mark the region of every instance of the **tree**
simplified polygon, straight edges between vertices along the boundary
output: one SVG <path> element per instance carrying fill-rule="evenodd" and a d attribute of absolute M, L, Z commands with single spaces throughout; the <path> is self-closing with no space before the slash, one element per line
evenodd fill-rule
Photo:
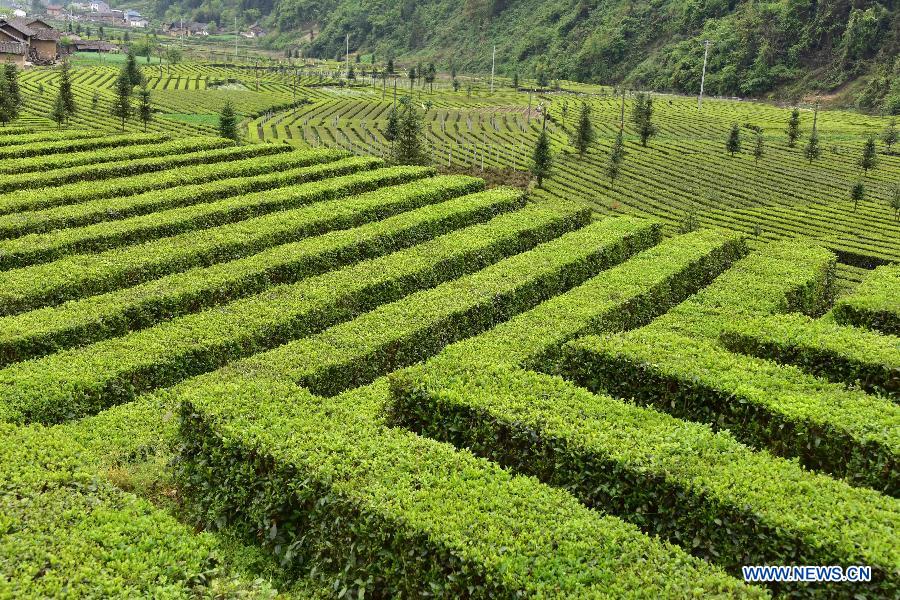
<path fill-rule="evenodd" d="M 385 138 L 389 141 L 394 141 L 399 133 L 399 113 L 393 105 L 388 114 L 388 118 L 386 127 L 384 133 Z"/>
<path fill-rule="evenodd" d="M 394 73 L 394 63 L 393 58 L 389 58 L 386 67 L 387 73 L 392 74 Z"/>
<path fill-rule="evenodd" d="M 458 91 L 460 87 L 460 83 L 458 79 L 454 78 L 452 80 L 452 86 L 454 91 Z"/>
<path fill-rule="evenodd" d="M 76 106 L 72 91 L 70 74 L 68 61 L 64 60 L 61 65 L 60 74 L 59 92 L 63 100 L 66 114 L 66 120 L 76 112 Z"/>
<path fill-rule="evenodd" d="M 814 160 L 819 158 L 821 152 L 819 144 L 819 139 L 817 130 L 814 126 L 804 151 L 806 157 L 810 163 Z"/>
<path fill-rule="evenodd" d="M 165 53 L 165 57 L 168 64 L 167 71 L 171 72 L 171 66 L 178 64 L 182 58 L 182 53 L 180 48 L 176 45 L 170 45 L 166 47 Z"/>
<path fill-rule="evenodd" d="M 740 129 L 738 123 L 733 123 L 726 143 L 726 149 L 732 157 L 741 151 L 741 144 Z"/>
<path fill-rule="evenodd" d="M 433 84 L 436 78 L 436 68 L 433 63 L 429 63 L 426 71 L 424 81 L 430 85 L 430 92 L 433 93 Z"/>
<path fill-rule="evenodd" d="M 20 89 L 18 81 L 18 70 L 15 64 L 10 63 L 5 65 L 4 74 L 8 84 L 8 90 L 13 103 L 17 109 L 21 106 L 22 102 Z"/>
<path fill-rule="evenodd" d="M 67 113 L 64 100 L 62 94 L 58 93 L 55 99 L 51 113 L 51 117 L 57 124 L 58 128 L 61 128 L 67 117 Z"/>
<path fill-rule="evenodd" d="M 18 113 L 18 108 L 10 91 L 8 81 L 5 76 L 0 76 L 0 122 L 4 126 L 17 117 Z"/>
<path fill-rule="evenodd" d="M 613 147 L 611 151 L 607 168 L 607 173 L 611 180 L 615 180 L 619 173 L 626 154 L 623 141 L 623 132 L 620 130 L 617 134 Z"/>
<path fill-rule="evenodd" d="M 347 73 L 347 77 L 348 81 L 354 81 L 356 78 L 356 74 L 353 65 L 349 65 L 349 67 Z"/>
<path fill-rule="evenodd" d="M 405 97 L 400 100 L 398 115 L 398 124 L 395 142 L 392 146 L 392 161 L 396 164 L 424 164 L 426 160 L 423 141 L 423 117 L 409 97 Z"/>
<path fill-rule="evenodd" d="M 891 193 L 889 201 L 889 206 L 893 209 L 895 216 L 896 220 L 900 221 L 900 184 L 894 184 L 891 189 Z"/>
<path fill-rule="evenodd" d="M 875 139 L 874 135 L 870 135 L 867 139 L 863 147 L 862 155 L 859 161 L 859 166 L 867 173 L 869 169 L 874 169 L 877 165 L 877 156 L 876 152 Z"/>
<path fill-rule="evenodd" d="M 141 84 L 141 88 L 139 92 L 139 104 L 138 113 L 144 130 L 146 133 L 147 127 L 153 116 L 152 112 L 151 97 L 151 93 L 147 85 L 146 79 Z"/>
<path fill-rule="evenodd" d="M 220 113 L 219 118 L 219 133 L 221 137 L 235 141 L 239 141 L 239 136 L 237 124 L 237 117 L 231 100 L 226 100 Z"/>
<path fill-rule="evenodd" d="M 854 202 L 854 210 L 857 210 L 858 203 L 864 199 L 866 191 L 864 185 L 861 180 L 852 185 L 850 192 L 850 197 Z"/>
<path fill-rule="evenodd" d="M 133 88 L 128 71 L 127 65 L 125 65 L 120 72 L 116 80 L 115 87 L 115 99 L 113 103 L 111 111 L 112 115 L 120 119 L 122 128 L 124 131 L 126 122 L 133 112 L 131 101 L 132 92 Z"/>
<path fill-rule="evenodd" d="M 881 138 L 886 147 L 886 154 L 892 154 L 892 146 L 900 139 L 896 126 L 897 122 L 894 117 L 883 132 Z"/>
<path fill-rule="evenodd" d="M 595 135 L 590 118 L 590 107 L 588 103 L 583 102 L 581 108 L 577 128 L 573 137 L 573 145 L 578 149 L 579 155 L 583 156 L 586 152 L 588 148 L 594 141 Z"/>
<path fill-rule="evenodd" d="M 759 160 L 765 155 L 765 144 L 761 129 L 756 132 L 754 149 L 753 154 L 755 162 L 758 164 Z"/>
<path fill-rule="evenodd" d="M 800 109 L 794 108 L 788 121 L 787 135 L 788 139 L 788 147 L 793 148 L 801 134 L 800 127 Z"/>
<path fill-rule="evenodd" d="M 408 76 L 410 83 L 410 90 L 412 90 L 416 79 L 417 75 L 415 67 L 411 66 L 408 72 Z"/>
<path fill-rule="evenodd" d="M 517 91 L 518 91 L 519 87 L 519 77 L 518 72 L 514 72 L 513 74 L 512 81 L 512 88 Z"/>
<path fill-rule="evenodd" d="M 546 129 L 542 129 L 537 141 L 533 152 L 531 170 L 533 175 L 537 180 L 537 187 L 542 187 L 543 180 L 550 176 L 552 168 L 552 156 Z"/>
<path fill-rule="evenodd" d="M 636 126 L 640 137 L 642 146 L 646 147 L 650 138 L 656 135 L 657 131 L 656 126 L 652 123 L 653 107 L 653 102 L 652 97 L 648 94 L 642 93 L 638 93 L 632 111 L 632 119 Z"/>
<path fill-rule="evenodd" d="M 126 60 L 125 71 L 132 86 L 133 87 L 141 84 L 142 80 L 144 79 L 137 65 L 135 55 L 129 50 Z"/>

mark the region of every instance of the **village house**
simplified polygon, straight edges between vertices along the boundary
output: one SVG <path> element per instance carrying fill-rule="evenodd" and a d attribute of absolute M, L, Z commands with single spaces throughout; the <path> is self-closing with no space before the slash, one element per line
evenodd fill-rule
<path fill-rule="evenodd" d="M 63 15 L 63 6 L 54 4 L 49 4 L 46 8 L 46 13 L 48 17 L 57 18 L 61 18 Z"/>
<path fill-rule="evenodd" d="M 240 33 L 243 37 L 252 39 L 262 37 L 266 35 L 266 31 L 257 24 L 254 24 L 249 27 L 247 31 Z"/>
<path fill-rule="evenodd" d="M 163 23 L 163 31 L 172 37 L 187 36 L 185 37 L 196 36 L 209 36 L 211 27 L 210 24 L 197 22 L 173 22 L 173 23 Z"/>
<path fill-rule="evenodd" d="M 33 19 L 9 18 L 0 20 L 0 41 L 7 43 L 7 56 L 0 57 L 0 59 L 14 58 L 10 55 L 18 56 L 18 46 L 8 45 L 10 43 L 24 44 L 23 63 L 27 61 L 36 64 L 49 64 L 55 62 L 58 55 L 59 32 L 50 25 L 41 19 Z M 12 62 L 19 62 L 16 58 Z"/>

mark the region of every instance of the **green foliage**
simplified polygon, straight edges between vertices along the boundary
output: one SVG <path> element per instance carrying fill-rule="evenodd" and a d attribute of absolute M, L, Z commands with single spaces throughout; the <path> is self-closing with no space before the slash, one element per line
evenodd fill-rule
<path fill-rule="evenodd" d="M 858 205 L 860 201 L 864 200 L 866 193 L 865 184 L 860 180 L 852 184 L 850 191 L 850 198 L 854 204 L 854 210 L 858 210 Z"/>
<path fill-rule="evenodd" d="M 591 113 L 590 106 L 587 102 L 581 104 L 578 121 L 573 137 L 572 143 L 578 150 L 579 154 L 583 156 L 594 141 L 596 137 L 590 117 Z"/>
<path fill-rule="evenodd" d="M 67 60 L 63 60 L 60 67 L 60 71 L 58 93 L 62 100 L 67 118 L 75 114 L 77 109 L 72 89 L 71 78 L 69 63 Z"/>
<path fill-rule="evenodd" d="M 121 120 L 122 129 L 124 132 L 126 121 L 131 117 L 133 113 L 132 99 L 133 87 L 132 81 L 126 66 L 121 71 L 116 79 L 115 88 L 115 98 L 111 110 L 111 114 Z"/>
<path fill-rule="evenodd" d="M 132 87 L 142 85 L 145 79 L 136 63 L 135 53 L 129 52 L 126 59 L 126 63 L 123 68 L 132 86 Z"/>
<path fill-rule="evenodd" d="M 874 134 L 867 137 L 867 139 L 863 146 L 862 153 L 858 163 L 865 173 L 877 166 L 878 162 L 877 153 Z"/>
<path fill-rule="evenodd" d="M 150 123 L 153 117 L 153 110 L 151 102 L 151 92 L 147 86 L 147 82 L 142 77 L 141 88 L 139 92 L 139 99 L 138 114 L 139 118 L 143 124 L 144 131 L 146 132 L 148 124 Z"/>
<path fill-rule="evenodd" d="M 886 149 L 886 154 L 892 154 L 893 145 L 897 143 L 900 138 L 896 127 L 898 123 L 894 117 L 882 133 L 881 140 L 884 144 Z"/>
<path fill-rule="evenodd" d="M 428 161 L 424 147 L 424 118 L 410 97 L 402 97 L 395 115 L 397 119 L 396 136 L 391 145 L 391 159 L 394 164 L 407 165 L 424 164 Z"/>
<path fill-rule="evenodd" d="M 651 95 L 647 93 L 638 93 L 635 98 L 635 102 L 632 108 L 632 120 L 636 127 L 641 140 L 642 146 L 646 147 L 650 138 L 656 135 L 658 129 L 652 121 L 653 115 L 653 101 Z"/>
<path fill-rule="evenodd" d="M 10 122 L 16 119 L 18 115 L 18 106 L 16 99 L 11 90 L 9 82 L 4 73 L 0 73 L 0 124 L 5 126 Z"/>
<path fill-rule="evenodd" d="M 733 123 L 730 130 L 728 138 L 726 141 L 726 151 L 733 157 L 735 153 L 740 153 L 742 145 L 740 128 L 737 123 Z"/>
<path fill-rule="evenodd" d="M 218 127 L 219 135 L 223 138 L 232 140 L 236 142 L 240 140 L 240 136 L 238 130 L 238 120 L 232 103 L 230 99 L 225 102 L 219 115 L 219 122 Z"/>
<path fill-rule="evenodd" d="M 819 138 L 817 129 L 814 126 L 804 150 L 804 155 L 810 163 L 814 160 L 819 158 L 821 154 L 821 149 L 819 143 Z"/>
<path fill-rule="evenodd" d="M 795 147 L 797 139 L 801 136 L 800 123 L 800 109 L 794 108 L 788 121 L 787 133 L 788 143 L 788 147 L 792 148 Z"/>
<path fill-rule="evenodd" d="M 623 133 L 620 129 L 616 135 L 614 143 L 609 156 L 607 167 L 607 174 L 610 179 L 615 181 L 621 169 L 621 167 L 627 153 L 624 148 Z"/>
<path fill-rule="evenodd" d="M 553 159 L 548 136 L 545 129 L 542 129 L 537 140 L 533 151 L 531 165 L 531 173 L 537 180 L 537 187 L 541 187 L 545 178 L 549 177 L 552 171 Z"/>
<path fill-rule="evenodd" d="M 16 108 L 19 109 L 22 104 L 22 100 L 18 78 L 18 67 L 14 64 L 10 63 L 5 65 L 3 74 L 7 81 L 7 92 Z"/>
<path fill-rule="evenodd" d="M 896 184 L 891 187 L 890 194 L 889 203 L 888 201 L 889 206 L 893 211 L 896 219 L 900 221 L 900 184 Z"/>
<path fill-rule="evenodd" d="M 765 141 L 761 130 L 756 132 L 755 136 L 755 140 L 753 154 L 755 162 L 758 164 L 759 160 L 765 156 Z"/>
<path fill-rule="evenodd" d="M 886 265 L 875 268 L 853 292 L 838 299 L 834 309 L 834 317 L 839 323 L 874 329 L 890 335 L 900 336 L 900 297 L 897 293 L 897 287 L 900 283 L 900 268 L 896 265 Z"/>
<path fill-rule="evenodd" d="M 65 122 L 68 114 L 65 107 L 65 102 L 61 94 L 57 94 L 54 101 L 51 113 L 51 118 L 57 123 L 57 127 L 60 129 Z"/>

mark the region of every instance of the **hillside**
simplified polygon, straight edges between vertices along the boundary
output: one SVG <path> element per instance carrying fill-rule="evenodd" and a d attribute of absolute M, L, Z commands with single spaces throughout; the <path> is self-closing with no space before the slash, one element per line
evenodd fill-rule
<path fill-rule="evenodd" d="M 703 39 L 711 40 L 708 85 L 709 93 L 729 96 L 793 98 L 809 91 L 828 92 L 865 75 L 853 99 L 866 108 L 886 108 L 900 113 L 900 13 L 894 0 L 875 2 L 864 0 L 779 0 L 768 2 L 725 0 L 657 0 L 637 2 L 622 0 L 439 0 L 388 2 L 384 0 L 241 0 L 238 13 L 245 19 L 262 19 L 278 33 L 268 42 L 276 46 L 305 45 L 308 55 L 331 58 L 344 54 L 344 35 L 350 32 L 351 51 L 416 60 L 433 60 L 446 68 L 454 61 L 459 69 L 484 71 L 490 68 L 490 45 L 496 42 L 501 72 L 511 75 L 515 69 L 527 75 L 542 71 L 549 77 L 613 83 L 623 81 L 637 87 L 694 93 L 698 90 L 703 56 Z M 234 11 L 219 2 L 184 0 L 179 4 L 163 0 L 156 5 L 158 14 L 189 14 L 196 18 L 230 23 Z"/>

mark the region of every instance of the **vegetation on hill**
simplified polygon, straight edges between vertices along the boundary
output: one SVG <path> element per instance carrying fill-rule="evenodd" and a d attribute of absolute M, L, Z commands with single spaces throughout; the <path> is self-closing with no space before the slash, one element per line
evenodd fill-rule
<path fill-rule="evenodd" d="M 443 67 L 488 71 L 491 61 L 491 46 L 496 43 L 498 66 L 510 76 L 518 69 L 531 75 L 542 71 L 549 79 L 562 78 L 608 83 L 624 82 L 635 87 L 693 93 L 699 91 L 705 40 L 711 41 L 706 89 L 716 95 L 797 97 L 809 91 L 833 91 L 863 76 L 859 90 L 853 89 L 852 97 L 864 108 L 900 112 L 900 12 L 894 0 L 779 0 L 764 2 L 729 0 L 656 0 L 649 2 L 578 0 L 464 0 L 460 3 L 441 0 L 386 2 L 382 0 L 241 0 L 239 19 L 261 19 L 275 30 L 267 43 L 280 47 L 304 46 L 306 54 L 326 58 L 343 57 L 348 32 L 351 53 L 433 60 Z M 168 9 L 197 19 L 230 24 L 234 12 L 220 1 L 180 1 L 159 0 L 158 9 L 163 15 Z"/>

